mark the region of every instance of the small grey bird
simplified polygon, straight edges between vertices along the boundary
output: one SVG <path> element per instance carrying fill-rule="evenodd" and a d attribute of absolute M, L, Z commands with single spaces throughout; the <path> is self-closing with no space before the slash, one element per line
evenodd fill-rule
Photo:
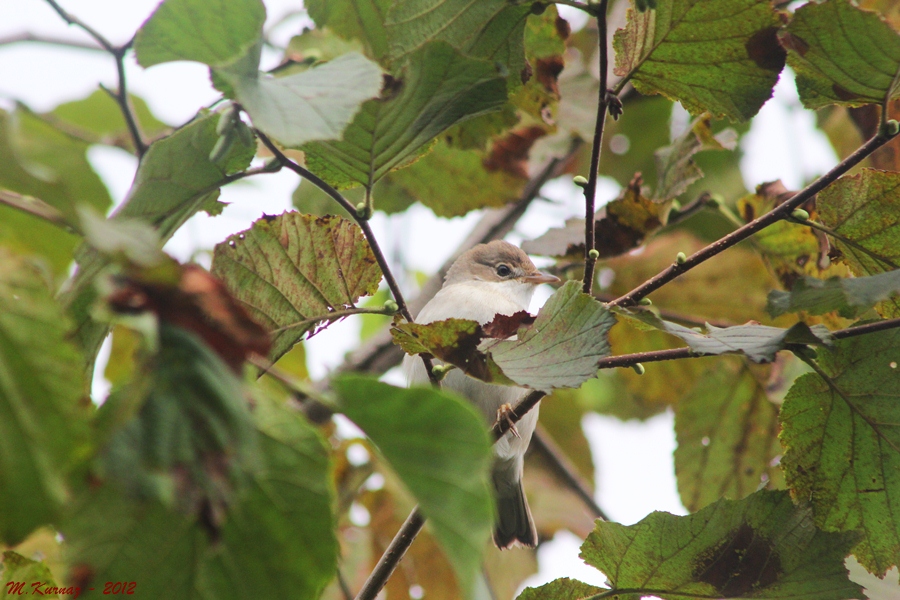
<path fill-rule="evenodd" d="M 500 240 L 476 246 L 460 256 L 448 271 L 442 289 L 423 307 L 416 320 L 422 324 L 452 318 L 470 319 L 486 325 L 498 314 L 509 315 L 527 309 L 537 284 L 560 281 L 556 277 L 539 272 L 526 254 L 520 248 Z M 493 538 L 496 545 L 503 550 L 518 544 L 533 548 L 537 541 L 535 527 L 522 487 L 524 456 L 537 423 L 539 407 L 536 406 L 494 445 L 495 458 L 492 469 L 492 478 L 498 510 L 498 517 Z M 454 369 L 445 376 L 442 386 L 467 398 L 481 410 L 490 425 L 495 422 L 506 405 L 514 406 L 528 393 L 525 388 L 487 384 Z M 403 367 L 411 385 L 425 385 L 429 381 L 420 357 L 406 356 Z"/>

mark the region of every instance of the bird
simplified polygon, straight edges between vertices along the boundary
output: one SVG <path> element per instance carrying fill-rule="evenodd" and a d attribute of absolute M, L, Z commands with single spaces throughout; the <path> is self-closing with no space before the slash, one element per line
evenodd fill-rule
<path fill-rule="evenodd" d="M 450 318 L 471 319 L 483 325 L 493 320 L 496 315 L 510 315 L 527 309 L 538 284 L 559 282 L 557 277 L 540 272 L 525 252 L 511 243 L 501 240 L 496 240 L 489 243 L 476 245 L 461 255 L 448 270 L 442 288 L 419 312 L 415 322 L 425 324 Z M 498 548 L 504 549 L 516 546 L 535 547 L 537 542 L 535 525 L 523 491 L 522 481 L 525 453 L 537 424 L 539 407 L 535 406 L 494 445 L 491 475 L 497 511 L 493 540 Z M 504 416 L 508 409 L 515 406 L 528 392 L 526 388 L 489 384 L 468 376 L 457 368 L 447 373 L 442 381 L 442 387 L 453 391 L 469 400 L 481 411 L 489 426 Z M 405 356 L 403 367 L 410 385 L 428 385 L 429 379 L 422 360 L 416 356 Z"/>

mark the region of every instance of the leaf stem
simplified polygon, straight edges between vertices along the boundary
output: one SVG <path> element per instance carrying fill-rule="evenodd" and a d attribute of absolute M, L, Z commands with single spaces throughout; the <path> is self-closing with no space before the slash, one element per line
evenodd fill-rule
<path fill-rule="evenodd" d="M 358 214 L 356 207 L 334 188 L 326 182 L 288 157 L 261 131 L 255 130 L 258 137 L 273 154 L 280 164 L 295 172 L 301 177 L 311 182 L 327 194 L 348 212 L 361 229 L 378 263 L 387 284 L 398 306 L 398 312 L 410 322 L 414 321 L 397 282 L 371 228 L 369 220 Z M 433 373 L 433 364 L 430 358 L 422 356 L 431 384 L 439 387 L 439 383 Z"/>
<path fill-rule="evenodd" d="M 900 268 L 897 264 L 850 239 L 819 223 L 806 219 L 800 219 L 792 216 L 788 219 L 824 233 L 862 252 L 871 258 L 888 266 L 892 269 L 896 269 Z"/>
<path fill-rule="evenodd" d="M 80 28 L 96 41 L 103 49 L 112 55 L 116 63 L 118 82 L 118 89 L 114 92 L 101 85 L 101 88 L 108 92 L 119 106 L 134 145 L 135 153 L 140 160 L 146 152 L 148 147 L 143 140 L 138 124 L 128 98 L 124 60 L 125 56 L 133 45 L 134 37 L 121 46 L 115 46 L 110 41 L 97 31 L 76 17 L 67 12 L 54 0 L 45 0 L 51 7 L 66 23 Z"/>
<path fill-rule="evenodd" d="M 877 134 L 826 174 L 817 179 L 783 204 L 712 243 L 690 256 L 685 261 L 675 263 L 631 291 L 609 303 L 610 306 L 631 306 L 636 304 L 640 299 L 714 256 L 744 240 L 761 230 L 778 221 L 789 217 L 793 210 L 807 201 L 894 137 L 883 131 Z"/>
<path fill-rule="evenodd" d="M 59 210 L 40 199 L 30 196 L 24 195 L 4 189 L 0 189 L 0 203 L 39 218 L 73 233 L 80 234 L 79 228 L 65 217 Z"/>
<path fill-rule="evenodd" d="M 594 13 L 597 19 L 599 45 L 600 69 L 599 92 L 594 134 L 592 142 L 590 169 L 587 183 L 583 188 L 585 200 L 585 236 L 583 292 L 589 294 L 593 291 L 594 270 L 597 259 L 595 233 L 595 199 L 596 189 L 599 172 L 599 161 L 606 118 L 609 107 L 607 33 L 606 15 L 608 0 L 601 0 Z"/>
<path fill-rule="evenodd" d="M 376 314 L 389 316 L 393 315 L 395 311 L 382 308 L 352 307 L 354 308 L 342 310 L 338 310 L 322 315 L 312 317 L 287 325 L 275 329 L 269 332 L 273 334 L 297 328 L 305 328 L 322 321 L 332 322 L 352 315 L 371 314 Z"/>

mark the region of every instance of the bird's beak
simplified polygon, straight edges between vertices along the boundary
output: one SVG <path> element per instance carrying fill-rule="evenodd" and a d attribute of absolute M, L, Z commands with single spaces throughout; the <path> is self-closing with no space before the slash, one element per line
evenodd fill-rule
<path fill-rule="evenodd" d="M 531 284 L 554 283 L 560 282 L 559 278 L 555 276 L 538 272 L 536 272 L 522 277 L 521 276 L 520 281 Z"/>

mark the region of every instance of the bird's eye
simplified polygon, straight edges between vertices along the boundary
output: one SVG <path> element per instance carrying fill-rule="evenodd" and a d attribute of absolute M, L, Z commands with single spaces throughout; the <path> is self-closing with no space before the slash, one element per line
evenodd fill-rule
<path fill-rule="evenodd" d="M 497 274 L 501 277 L 508 277 L 512 272 L 509 266 L 504 264 L 500 264 L 502 265 L 497 266 L 496 270 Z"/>

